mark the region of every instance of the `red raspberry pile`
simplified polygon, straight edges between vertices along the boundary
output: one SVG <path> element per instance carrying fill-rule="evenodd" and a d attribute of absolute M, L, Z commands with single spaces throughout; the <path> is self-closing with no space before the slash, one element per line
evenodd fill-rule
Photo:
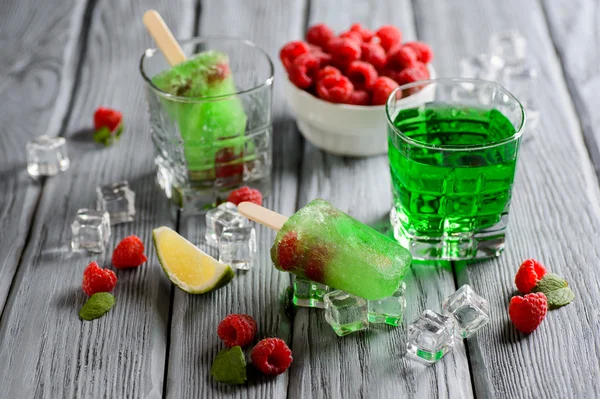
<path fill-rule="evenodd" d="M 420 42 L 402 42 L 402 32 L 394 26 L 383 26 L 374 32 L 365 28 L 360 24 L 353 24 L 350 29 L 337 35 L 326 24 L 318 24 L 309 28 L 305 41 L 293 41 L 286 44 L 280 51 L 280 58 L 288 74 L 289 80 L 297 87 L 332 103 L 343 103 L 357 105 L 383 105 L 392 91 L 400 85 L 430 78 L 427 64 L 433 59 L 433 52 L 427 44 Z"/>

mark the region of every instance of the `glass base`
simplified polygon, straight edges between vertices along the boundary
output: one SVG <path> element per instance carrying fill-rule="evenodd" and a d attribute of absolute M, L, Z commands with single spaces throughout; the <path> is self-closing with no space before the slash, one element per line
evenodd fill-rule
<path fill-rule="evenodd" d="M 448 235 L 437 237 L 425 237 L 412 234 L 404 227 L 399 219 L 395 208 L 393 207 L 390 213 L 390 221 L 392 225 L 395 239 L 401 245 L 410 251 L 414 260 L 440 260 L 451 261 L 485 259 L 496 257 L 502 253 L 505 247 L 505 236 L 508 219 L 508 213 L 503 214 L 500 221 L 491 227 L 473 232 Z"/>

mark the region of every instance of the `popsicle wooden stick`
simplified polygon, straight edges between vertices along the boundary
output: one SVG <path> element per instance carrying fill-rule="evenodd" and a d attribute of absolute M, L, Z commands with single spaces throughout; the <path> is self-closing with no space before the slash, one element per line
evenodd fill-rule
<path fill-rule="evenodd" d="M 157 11 L 153 10 L 149 10 L 144 13 L 143 21 L 147 29 L 155 41 L 157 46 L 164 55 L 170 65 L 173 66 L 186 60 L 186 57 L 182 49 L 163 19 Z"/>
<path fill-rule="evenodd" d="M 285 216 L 256 204 L 249 202 L 243 202 L 238 205 L 239 213 L 251 220 L 270 228 L 276 231 L 280 230 L 288 218 Z"/>

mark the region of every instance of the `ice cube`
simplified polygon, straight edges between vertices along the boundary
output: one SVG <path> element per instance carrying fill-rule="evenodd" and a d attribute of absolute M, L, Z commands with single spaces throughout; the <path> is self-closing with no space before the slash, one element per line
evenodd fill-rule
<path fill-rule="evenodd" d="M 53 176 L 68 169 L 70 161 L 67 153 L 66 140 L 62 137 L 52 137 L 44 135 L 29 141 L 26 146 L 28 164 L 27 169 L 29 174 L 34 177 L 43 176 Z"/>
<path fill-rule="evenodd" d="M 303 277 L 295 276 L 294 283 L 294 293 L 292 301 L 296 306 L 303 307 L 325 308 L 324 296 L 330 291 L 330 287 L 326 285 L 312 281 Z"/>
<path fill-rule="evenodd" d="M 72 234 L 72 238 L 71 245 L 73 250 L 79 250 L 83 249 L 91 252 L 102 253 L 106 247 L 111 234 L 110 223 L 110 217 L 108 212 L 89 209 L 79 209 L 75 218 L 71 226 Z"/>
<path fill-rule="evenodd" d="M 134 220 L 135 212 L 135 193 L 130 189 L 127 181 L 120 181 L 115 183 L 98 187 L 97 188 L 97 210 L 109 212 L 110 218 L 111 225 L 122 223 L 131 222 Z"/>
<path fill-rule="evenodd" d="M 325 309 L 325 319 L 332 327 L 338 336 L 343 336 L 353 332 L 363 330 L 368 327 L 367 306 L 367 300 L 339 290 L 335 290 L 324 295 Z"/>
<path fill-rule="evenodd" d="M 535 128 L 539 119 L 539 110 L 536 103 L 536 99 L 538 76 L 537 70 L 522 63 L 522 64 L 508 66 L 502 70 L 502 82 L 505 87 L 522 103 L 526 110 L 527 120 L 527 127 L 530 129 Z"/>
<path fill-rule="evenodd" d="M 239 270 L 251 270 L 257 251 L 255 227 L 247 226 L 240 227 L 236 226 L 224 227 L 218 243 L 219 251 L 219 261 L 227 264 Z"/>
<path fill-rule="evenodd" d="M 449 296 L 443 301 L 442 306 L 444 314 L 455 319 L 455 333 L 459 336 L 465 338 L 469 337 L 476 331 L 489 322 L 489 304 L 485 299 L 476 294 L 474 291 L 467 283 L 459 288 L 456 292 Z"/>
<path fill-rule="evenodd" d="M 454 333 L 453 335 L 454 324 L 451 318 L 439 314 L 430 310 L 425 310 L 421 315 L 408 325 L 407 346 L 407 352 L 409 356 L 421 361 L 432 364 L 439 360 L 451 350 L 454 343 Z"/>
<path fill-rule="evenodd" d="M 392 296 L 379 300 L 368 300 L 368 319 L 370 323 L 384 323 L 395 326 L 399 326 L 402 322 L 406 304 L 405 293 L 406 287 L 403 281 L 399 288 Z"/>
<path fill-rule="evenodd" d="M 211 210 L 206 213 L 206 230 L 205 237 L 208 244 L 214 246 L 218 246 L 219 240 L 225 227 L 243 227 L 249 225 L 249 221 L 238 213 L 236 205 L 230 202 L 226 202 Z"/>
<path fill-rule="evenodd" d="M 488 54 L 480 54 L 475 56 L 465 58 L 460 61 L 460 73 L 462 77 L 494 81 L 498 79 L 500 71 L 503 65 L 501 60 Z"/>
<path fill-rule="evenodd" d="M 525 59 L 527 51 L 527 41 L 518 31 L 514 30 L 499 32 L 492 34 L 489 41 L 489 46 L 491 54 L 504 62 L 504 65 L 515 65 L 521 63 Z"/>

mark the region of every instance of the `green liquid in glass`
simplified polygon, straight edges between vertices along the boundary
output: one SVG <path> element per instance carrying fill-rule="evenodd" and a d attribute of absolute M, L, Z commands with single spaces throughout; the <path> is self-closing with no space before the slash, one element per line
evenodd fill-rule
<path fill-rule="evenodd" d="M 392 130 L 389 135 L 389 155 L 396 212 L 402 230 L 411 237 L 437 238 L 443 236 L 446 244 L 455 237 L 460 240 L 469 235 L 488 230 L 494 230 L 493 226 L 500 224 L 503 216 L 507 214 L 515 172 L 517 154 L 520 140 L 509 140 L 516 133 L 513 124 L 498 110 L 437 105 L 433 103 L 423 107 L 401 110 L 394 120 L 394 125 L 410 139 L 422 145 L 405 141 Z M 465 255 L 448 253 L 448 257 Z"/>

